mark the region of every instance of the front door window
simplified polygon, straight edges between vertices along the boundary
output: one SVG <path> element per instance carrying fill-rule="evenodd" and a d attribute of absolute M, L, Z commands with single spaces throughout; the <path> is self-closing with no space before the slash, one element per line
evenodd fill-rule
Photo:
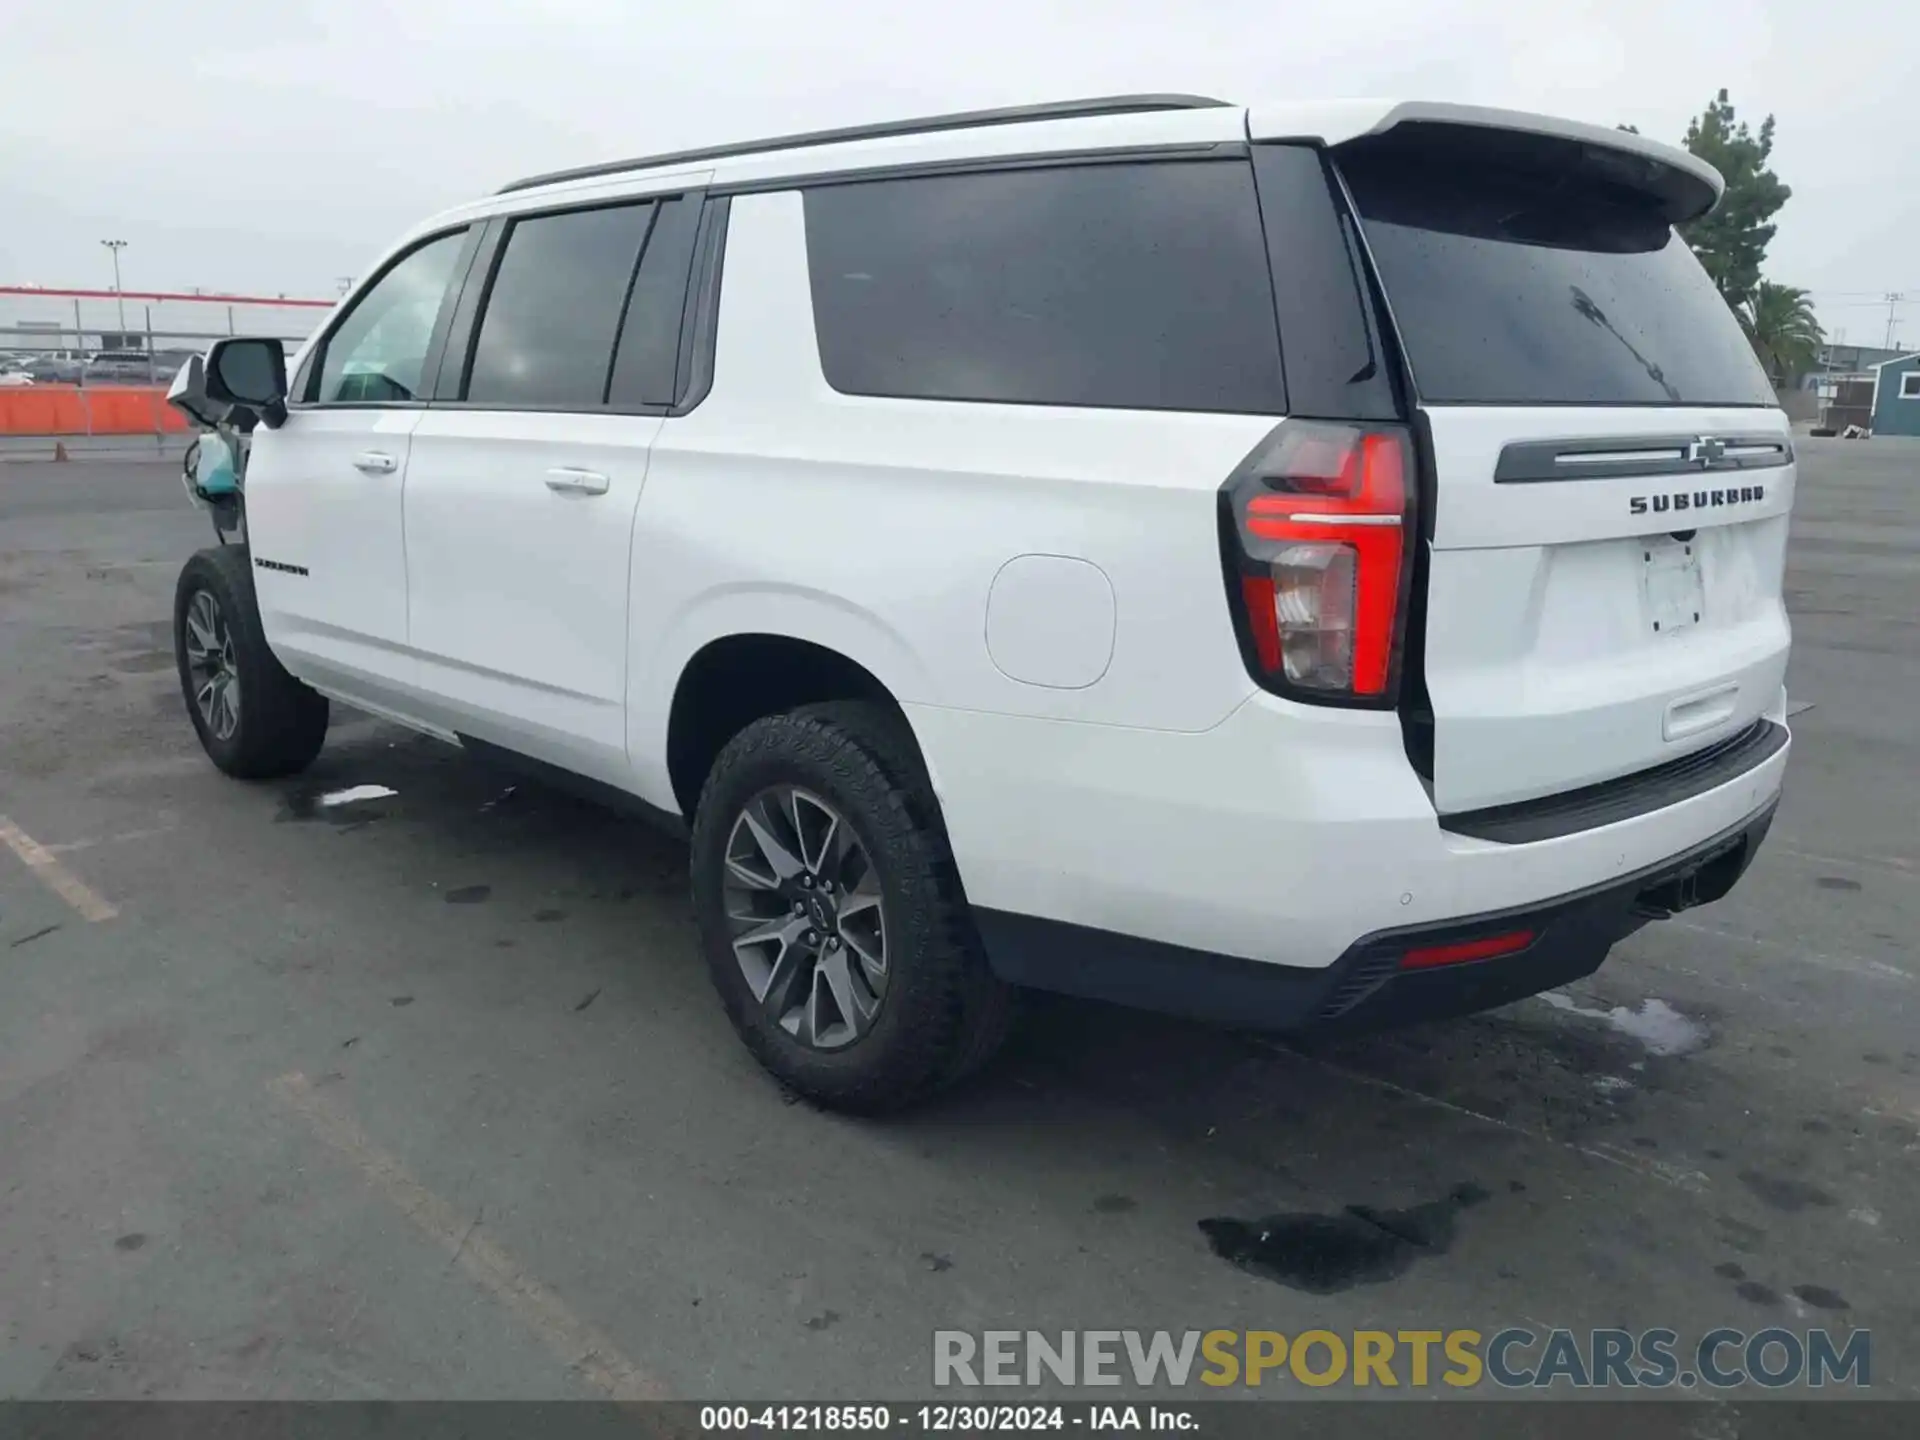
<path fill-rule="evenodd" d="M 466 240 L 464 230 L 430 240 L 397 263 L 361 297 L 326 342 L 315 401 L 319 403 L 403 403 L 424 399 L 424 367 L 436 321 Z"/>

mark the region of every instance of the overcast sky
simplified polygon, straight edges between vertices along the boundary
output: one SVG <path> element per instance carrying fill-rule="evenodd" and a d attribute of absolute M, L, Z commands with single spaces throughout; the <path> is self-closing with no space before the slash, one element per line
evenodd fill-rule
<path fill-rule="evenodd" d="M 1673 139 L 1722 85 L 1744 115 L 1779 117 L 1774 168 L 1794 189 L 1766 267 L 1770 278 L 1815 290 L 1825 324 L 1855 343 L 1880 343 L 1888 312 L 1878 293 L 1905 290 L 1900 339 L 1920 345 L 1920 154 L 1912 103 L 1920 70 L 1920 5 L 1913 0 L 1531 0 L 890 0 L 681 0 L 7 0 L 0 59 L 0 282 L 86 287 L 111 283 L 102 237 L 123 238 L 127 289 L 190 287 L 326 297 L 414 219 L 529 172 L 623 155 L 926 112 L 1116 92 L 1181 89 L 1237 99 L 1372 95 L 1457 100 L 1558 112 Z"/>

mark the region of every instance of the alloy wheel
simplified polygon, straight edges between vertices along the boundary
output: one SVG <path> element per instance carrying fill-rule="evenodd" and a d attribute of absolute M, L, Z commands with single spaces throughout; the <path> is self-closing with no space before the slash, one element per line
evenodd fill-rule
<path fill-rule="evenodd" d="M 729 832 L 722 894 L 735 956 L 753 997 L 783 1030 L 809 1048 L 837 1051 L 869 1032 L 880 1011 L 888 983 L 887 922 L 879 873 L 849 820 L 830 802 L 802 788 L 783 784 L 761 791 L 742 808 Z"/>
<path fill-rule="evenodd" d="M 190 600 L 184 620 L 184 641 L 193 699 L 208 733 L 219 741 L 230 740 L 239 727 L 241 699 L 233 639 L 218 600 L 207 590 L 198 590 Z"/>

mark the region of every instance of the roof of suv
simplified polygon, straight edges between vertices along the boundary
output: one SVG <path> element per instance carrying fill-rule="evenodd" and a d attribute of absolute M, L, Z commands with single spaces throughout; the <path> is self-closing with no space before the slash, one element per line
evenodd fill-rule
<path fill-rule="evenodd" d="M 1495 130 L 1553 138 L 1611 157 L 1627 182 L 1662 195 L 1671 220 L 1691 219 L 1710 208 L 1725 188 L 1717 170 L 1685 151 L 1633 133 L 1534 113 L 1437 102 L 1352 99 L 1241 105 L 1195 95 L 1153 94 L 1109 97 L 954 114 L 781 136 L 602 163 L 520 179 L 494 194 L 436 216 L 412 233 L 484 216 L 671 186 L 750 188 L 784 186 L 794 181 L 983 160 L 1083 154 L 1116 149 L 1191 151 L 1256 141 L 1297 141 L 1333 146 L 1407 127 Z"/>

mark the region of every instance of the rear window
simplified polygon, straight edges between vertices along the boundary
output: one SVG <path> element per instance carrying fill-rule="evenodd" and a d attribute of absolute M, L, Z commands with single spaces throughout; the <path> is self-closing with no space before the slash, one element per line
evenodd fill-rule
<path fill-rule="evenodd" d="M 1541 405 L 1775 405 L 1776 399 L 1744 333 L 1701 266 L 1649 199 L 1587 180 L 1500 163 L 1473 152 L 1402 151 L 1383 146 L 1341 153 L 1341 167 L 1357 204 L 1422 400 L 1435 403 Z"/>
<path fill-rule="evenodd" d="M 1285 407 L 1272 291 L 1250 168 L 1243 162 L 1115 163 L 851 183 L 808 190 L 804 199 L 811 280 L 821 361 L 827 382 L 843 393 L 925 399 L 1278 414 Z"/>

